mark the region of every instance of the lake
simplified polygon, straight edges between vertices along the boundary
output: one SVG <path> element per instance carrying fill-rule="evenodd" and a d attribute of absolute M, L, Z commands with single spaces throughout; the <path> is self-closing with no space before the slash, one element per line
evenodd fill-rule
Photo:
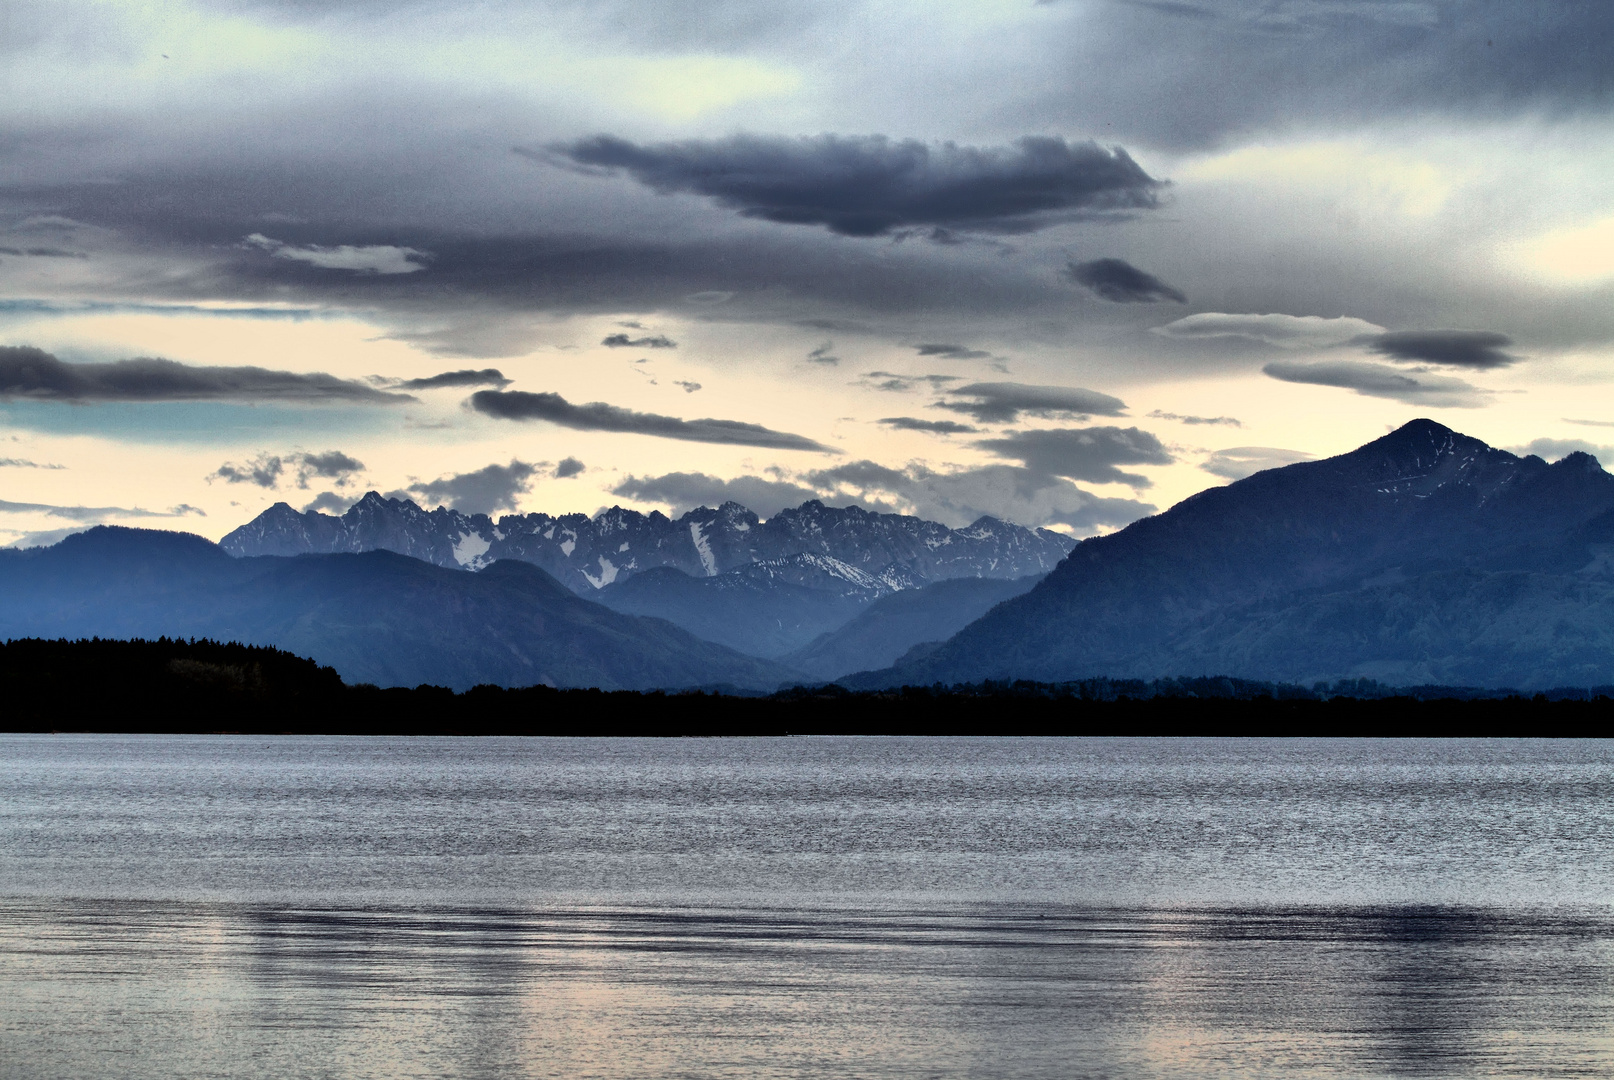
<path fill-rule="evenodd" d="M 1614 746 L 1604 741 L 867 738 L 631 740 L 90 736 L 0 736 L 0 1077 L 1193 1077 L 1584 1076 L 1614 1073 Z"/>

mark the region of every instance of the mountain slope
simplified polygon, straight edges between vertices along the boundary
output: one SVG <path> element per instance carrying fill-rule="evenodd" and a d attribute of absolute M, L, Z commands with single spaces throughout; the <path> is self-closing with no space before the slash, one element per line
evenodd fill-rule
<path fill-rule="evenodd" d="M 860 686 L 1006 678 L 1063 679 L 1097 675 L 1148 677 L 1210 673 L 1296 681 L 1353 676 L 1534 687 L 1563 683 L 1605 683 L 1614 678 L 1614 644 L 1602 628 L 1614 625 L 1609 552 L 1614 551 L 1614 479 L 1583 453 L 1553 464 L 1500 451 L 1428 420 L 1418 420 L 1347 455 L 1271 470 L 1198 495 L 1114 534 L 1085 541 L 1032 592 L 999 606 L 930 653 L 890 669 L 842 680 Z"/>
<path fill-rule="evenodd" d="M 746 565 L 715 577 L 692 577 L 672 567 L 652 569 L 599 590 L 598 602 L 617 611 L 666 619 L 700 637 L 758 657 L 777 658 L 850 621 L 871 602 L 914 584 L 912 578 L 891 567 L 877 578 L 828 556 L 803 554 Z"/>
<path fill-rule="evenodd" d="M 846 674 L 894 663 L 916 645 L 948 638 L 1004 600 L 1024 594 L 1041 579 L 1039 575 L 1016 579 L 964 578 L 942 581 L 920 588 L 893 593 L 876 600 L 854 618 L 794 652 L 778 655 L 782 663 L 821 679 L 835 679 Z"/>
<path fill-rule="evenodd" d="M 393 685 L 439 684 L 461 689 L 480 683 L 643 689 L 722 684 L 766 690 L 792 678 L 793 672 L 703 641 L 666 622 L 617 613 L 575 595 L 537 567 L 515 561 L 501 561 L 476 574 L 449 570 L 389 552 L 317 556 L 234 558 L 198 536 L 100 526 L 48 548 L 6 553 L 0 560 L 0 637 L 206 637 L 277 646 L 335 667 L 347 681 Z"/>
<path fill-rule="evenodd" d="M 1016 577 L 1049 571 L 1075 544 L 1070 538 L 1048 530 L 1030 530 L 985 517 L 961 530 L 903 515 L 871 513 L 856 507 L 831 508 L 813 500 L 764 521 L 737 503 L 692 510 L 676 520 L 614 507 L 591 519 L 581 513 L 556 517 L 545 514 L 507 515 L 495 522 L 486 515 L 467 515 L 440 507 L 428 512 L 406 500 L 387 499 L 372 491 L 339 518 L 314 512 L 300 513 L 280 502 L 222 539 L 223 550 L 239 557 L 390 550 L 445 567 L 478 569 L 499 559 L 519 559 L 541 567 L 582 596 L 655 567 L 673 567 L 692 577 L 714 577 L 750 564 L 810 554 L 831 558 L 875 577 L 891 572 L 923 582 L 955 577 Z"/>

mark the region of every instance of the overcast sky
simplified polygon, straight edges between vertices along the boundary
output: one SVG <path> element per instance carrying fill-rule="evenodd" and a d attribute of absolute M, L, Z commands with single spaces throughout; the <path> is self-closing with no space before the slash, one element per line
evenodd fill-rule
<path fill-rule="evenodd" d="M 1089 536 L 1261 468 L 1345 451 L 1418 416 L 1548 459 L 1585 448 L 1614 465 L 1614 9 L 1614 4 L 1549 0 L 1035 0 L 905 3 L 878 0 L 482 3 L 281 0 L 143 4 L 14 0 L 0 17 L 0 543 L 36 543 L 98 521 L 183 529 L 217 538 L 277 501 L 338 512 L 368 489 L 476 512 L 593 512 L 613 504 L 675 512 L 733 497 L 765 515 L 812 496 L 962 524 L 984 513 Z"/>

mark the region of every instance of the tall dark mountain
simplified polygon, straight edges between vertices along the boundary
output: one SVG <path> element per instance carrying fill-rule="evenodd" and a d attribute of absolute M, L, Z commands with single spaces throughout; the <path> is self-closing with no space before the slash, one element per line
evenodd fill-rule
<path fill-rule="evenodd" d="M 1554 464 L 1497 450 L 1429 420 L 1418 420 L 1349 454 L 1268 471 L 1191 497 L 1166 512 L 1081 544 L 1035 590 L 997 607 L 933 651 L 844 681 L 859 686 L 1017 678 L 1055 680 L 1099 675 L 1145 677 L 1211 673 L 1289 681 L 1361 676 L 1399 683 L 1433 682 L 1491 686 L 1593 685 L 1614 682 L 1614 479 L 1586 454 L 1573 454 Z"/>
<path fill-rule="evenodd" d="M 388 551 L 320 556 L 234 558 L 203 538 L 170 532 L 98 527 L 48 548 L 0 552 L 0 637 L 204 637 L 280 647 L 334 667 L 348 681 L 402 686 L 430 683 L 464 689 L 479 683 L 644 689 L 726 684 L 768 690 L 794 677 L 788 669 L 698 639 L 665 621 L 620 614 L 576 595 L 539 568 L 513 559 L 497 562 L 476 574 L 446 569 Z"/>
<path fill-rule="evenodd" d="M 849 621 L 822 634 L 795 652 L 777 654 L 782 662 L 815 678 L 831 680 L 853 672 L 894 663 L 917 645 L 946 639 L 1000 603 L 1030 590 L 1042 576 L 1015 579 L 967 578 L 945 580 L 920 588 L 891 593 L 876 600 Z"/>
<path fill-rule="evenodd" d="M 498 519 L 440 508 L 427 512 L 410 501 L 387 499 L 372 491 L 339 518 L 314 512 L 300 513 L 281 502 L 222 539 L 223 550 L 237 557 L 392 550 L 443 567 L 477 569 L 499 559 L 516 559 L 538 565 L 582 596 L 655 567 L 673 567 L 692 577 L 715 577 L 747 565 L 807 554 L 829 557 L 874 577 L 923 582 L 959 577 L 1017 577 L 1049 571 L 1075 545 L 1072 539 L 1048 530 L 1029 530 L 987 517 L 959 530 L 910 516 L 871 513 L 856 507 L 830 508 L 815 500 L 776 514 L 765 522 L 737 503 L 694 510 L 673 521 L 657 511 L 647 515 L 616 507 L 595 516 L 506 515 Z"/>

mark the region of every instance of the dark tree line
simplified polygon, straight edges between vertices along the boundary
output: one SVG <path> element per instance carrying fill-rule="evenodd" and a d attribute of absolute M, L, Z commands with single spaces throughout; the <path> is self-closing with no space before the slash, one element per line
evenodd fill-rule
<path fill-rule="evenodd" d="M 1566 688 L 1533 695 L 1450 687 L 1391 688 L 1363 679 L 1310 687 L 1219 677 L 1154 680 L 1089 679 L 1062 683 L 1000 682 L 853 692 L 836 685 L 793 687 L 768 696 L 749 696 L 719 687 L 675 693 L 480 686 L 459 694 L 441 687 L 389 688 L 344 684 L 335 670 L 283 650 L 232 643 L 164 638 L 156 640 L 15 640 L 0 644 L 0 730 L 20 731 L 317 733 L 336 734 L 594 735 L 688 736 L 849 734 L 990 735 L 1526 735 L 1603 736 L 1614 727 L 1614 687 Z"/>

